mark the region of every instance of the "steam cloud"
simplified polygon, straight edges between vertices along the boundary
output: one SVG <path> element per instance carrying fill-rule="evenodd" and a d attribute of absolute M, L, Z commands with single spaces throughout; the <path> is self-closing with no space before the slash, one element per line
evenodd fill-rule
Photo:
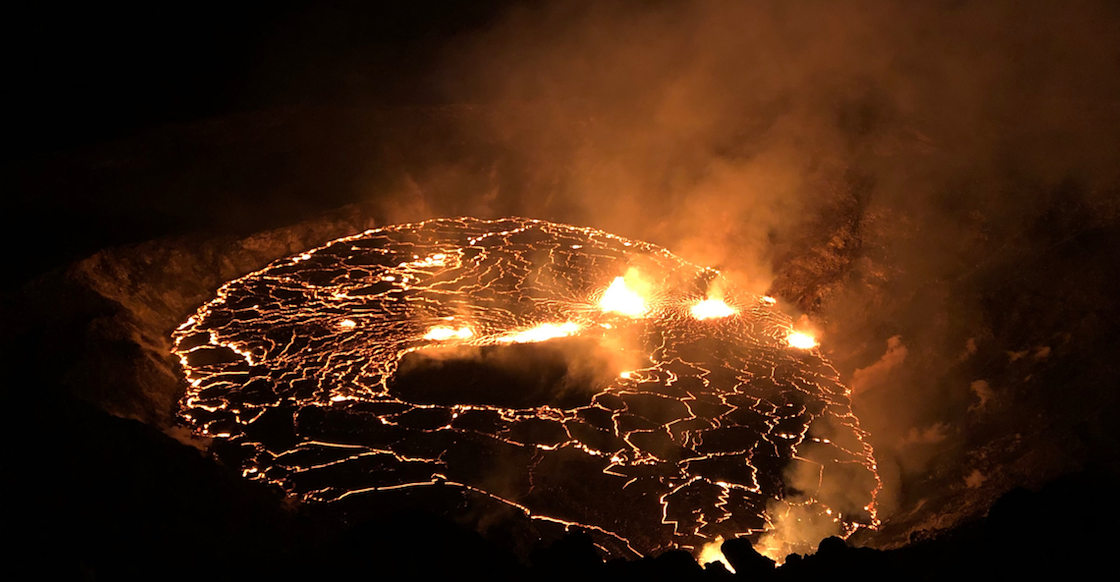
<path fill-rule="evenodd" d="M 394 222 L 438 215 L 525 215 L 593 226 L 666 246 L 687 259 L 719 268 L 740 287 L 778 295 L 809 315 L 823 333 L 823 344 L 855 391 L 857 412 L 874 439 L 884 480 L 883 516 L 900 501 L 902 480 L 934 463 L 960 464 L 960 419 L 985 407 L 993 393 L 960 370 L 993 339 L 978 320 L 976 298 L 953 296 L 943 282 L 965 278 L 1055 205 L 1085 208 L 1090 222 L 1114 220 L 1120 173 L 1115 131 L 1120 125 L 1119 6 L 1108 2 L 746 2 L 718 1 L 688 2 L 548 2 L 517 5 L 488 29 L 456 39 L 434 78 L 451 102 L 486 108 L 458 138 L 498 151 L 496 163 L 452 162 L 406 176 L 398 196 L 385 199 L 385 215 Z"/>

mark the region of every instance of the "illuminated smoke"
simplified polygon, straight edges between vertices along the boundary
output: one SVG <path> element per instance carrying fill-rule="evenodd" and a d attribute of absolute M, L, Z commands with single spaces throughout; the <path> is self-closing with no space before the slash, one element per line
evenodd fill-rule
<path fill-rule="evenodd" d="M 697 551 L 714 540 L 787 531 L 783 503 L 808 515 L 829 516 L 830 532 L 844 535 L 877 522 L 873 503 L 878 486 L 874 459 L 835 370 L 816 351 L 789 348 L 793 322 L 769 300 L 725 287 L 718 305 L 738 307 L 731 313 L 698 321 L 693 310 L 706 299 L 716 272 L 687 263 L 662 248 L 592 229 L 524 219 L 480 220 L 461 217 L 388 227 L 341 239 L 228 283 L 174 334 L 175 348 L 190 383 L 180 415 L 200 435 L 236 442 L 243 475 L 270 482 L 304 501 L 360 505 L 385 491 L 411 490 L 420 496 L 437 484 L 475 500 L 506 504 L 540 526 L 586 530 L 611 555 L 634 556 L 682 546 Z"/>

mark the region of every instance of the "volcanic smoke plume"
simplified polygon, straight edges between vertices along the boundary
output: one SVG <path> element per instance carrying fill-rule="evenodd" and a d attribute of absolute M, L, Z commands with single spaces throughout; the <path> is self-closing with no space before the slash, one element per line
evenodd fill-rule
<path fill-rule="evenodd" d="M 876 523 L 874 497 L 879 487 L 874 460 L 837 373 L 815 348 L 794 346 L 792 321 L 768 298 L 737 292 L 713 270 L 695 266 L 656 246 L 593 230 L 528 219 L 479 220 L 460 217 L 369 230 L 284 260 L 227 284 L 174 334 L 175 346 L 190 383 L 180 415 L 200 433 L 228 442 L 223 453 L 250 477 L 274 483 L 301 500 L 359 506 L 393 491 L 452 491 L 470 501 L 512 507 L 538 527 L 586 530 L 611 555 L 636 556 L 678 547 L 696 550 L 713 539 L 749 536 L 779 555 Z"/>

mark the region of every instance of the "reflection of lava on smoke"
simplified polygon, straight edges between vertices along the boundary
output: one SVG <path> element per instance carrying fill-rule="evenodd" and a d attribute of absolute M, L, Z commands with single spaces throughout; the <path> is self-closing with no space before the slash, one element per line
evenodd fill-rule
<path fill-rule="evenodd" d="M 716 271 L 693 266 L 661 248 L 594 230 L 524 219 L 486 221 L 467 218 L 435 220 L 368 231 L 282 261 L 230 283 L 175 332 L 175 347 L 191 383 L 180 414 L 201 433 L 230 441 L 246 476 L 273 482 L 303 500 L 350 504 L 390 491 L 452 488 L 468 498 L 506 503 L 538 523 L 587 531 L 611 555 L 633 555 L 680 547 L 698 550 L 711 539 L 747 536 L 773 544 L 776 556 L 819 540 L 781 531 L 794 522 L 841 536 L 876 522 L 873 503 L 878 484 L 873 457 L 835 370 L 812 347 L 795 341 L 790 319 L 768 298 L 742 295 L 722 284 L 719 298 L 708 296 Z"/>

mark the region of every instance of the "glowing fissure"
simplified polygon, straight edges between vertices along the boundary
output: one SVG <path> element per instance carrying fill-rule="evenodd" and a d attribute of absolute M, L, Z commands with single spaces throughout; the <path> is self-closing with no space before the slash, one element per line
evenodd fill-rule
<path fill-rule="evenodd" d="M 692 265 L 656 246 L 596 230 L 527 219 L 480 220 L 460 217 L 387 227 L 340 239 L 230 282 L 174 333 L 174 346 L 189 381 L 180 416 L 199 433 L 239 443 L 244 476 L 271 482 L 304 501 L 351 504 L 382 491 L 423 490 L 437 484 L 509 504 L 536 522 L 586 530 L 600 547 L 622 557 L 684 547 L 698 553 L 720 538 L 776 539 L 790 515 L 834 524 L 840 536 L 876 523 L 874 498 L 879 486 L 872 451 L 850 407 L 849 392 L 819 352 L 795 343 L 792 323 L 772 298 L 742 295 L 721 282 L 721 299 L 707 298 L 718 272 Z M 413 356 L 440 373 L 452 374 L 474 359 L 497 370 L 544 363 L 522 362 L 525 353 L 555 367 L 554 353 L 568 354 L 554 375 L 564 387 L 530 386 L 543 392 L 498 399 L 506 385 L 469 386 L 471 396 L 441 393 L 429 383 L 405 385 L 399 364 Z M 553 352 L 502 352 L 542 346 Z M 790 541 L 781 550 L 805 550 Z"/>

